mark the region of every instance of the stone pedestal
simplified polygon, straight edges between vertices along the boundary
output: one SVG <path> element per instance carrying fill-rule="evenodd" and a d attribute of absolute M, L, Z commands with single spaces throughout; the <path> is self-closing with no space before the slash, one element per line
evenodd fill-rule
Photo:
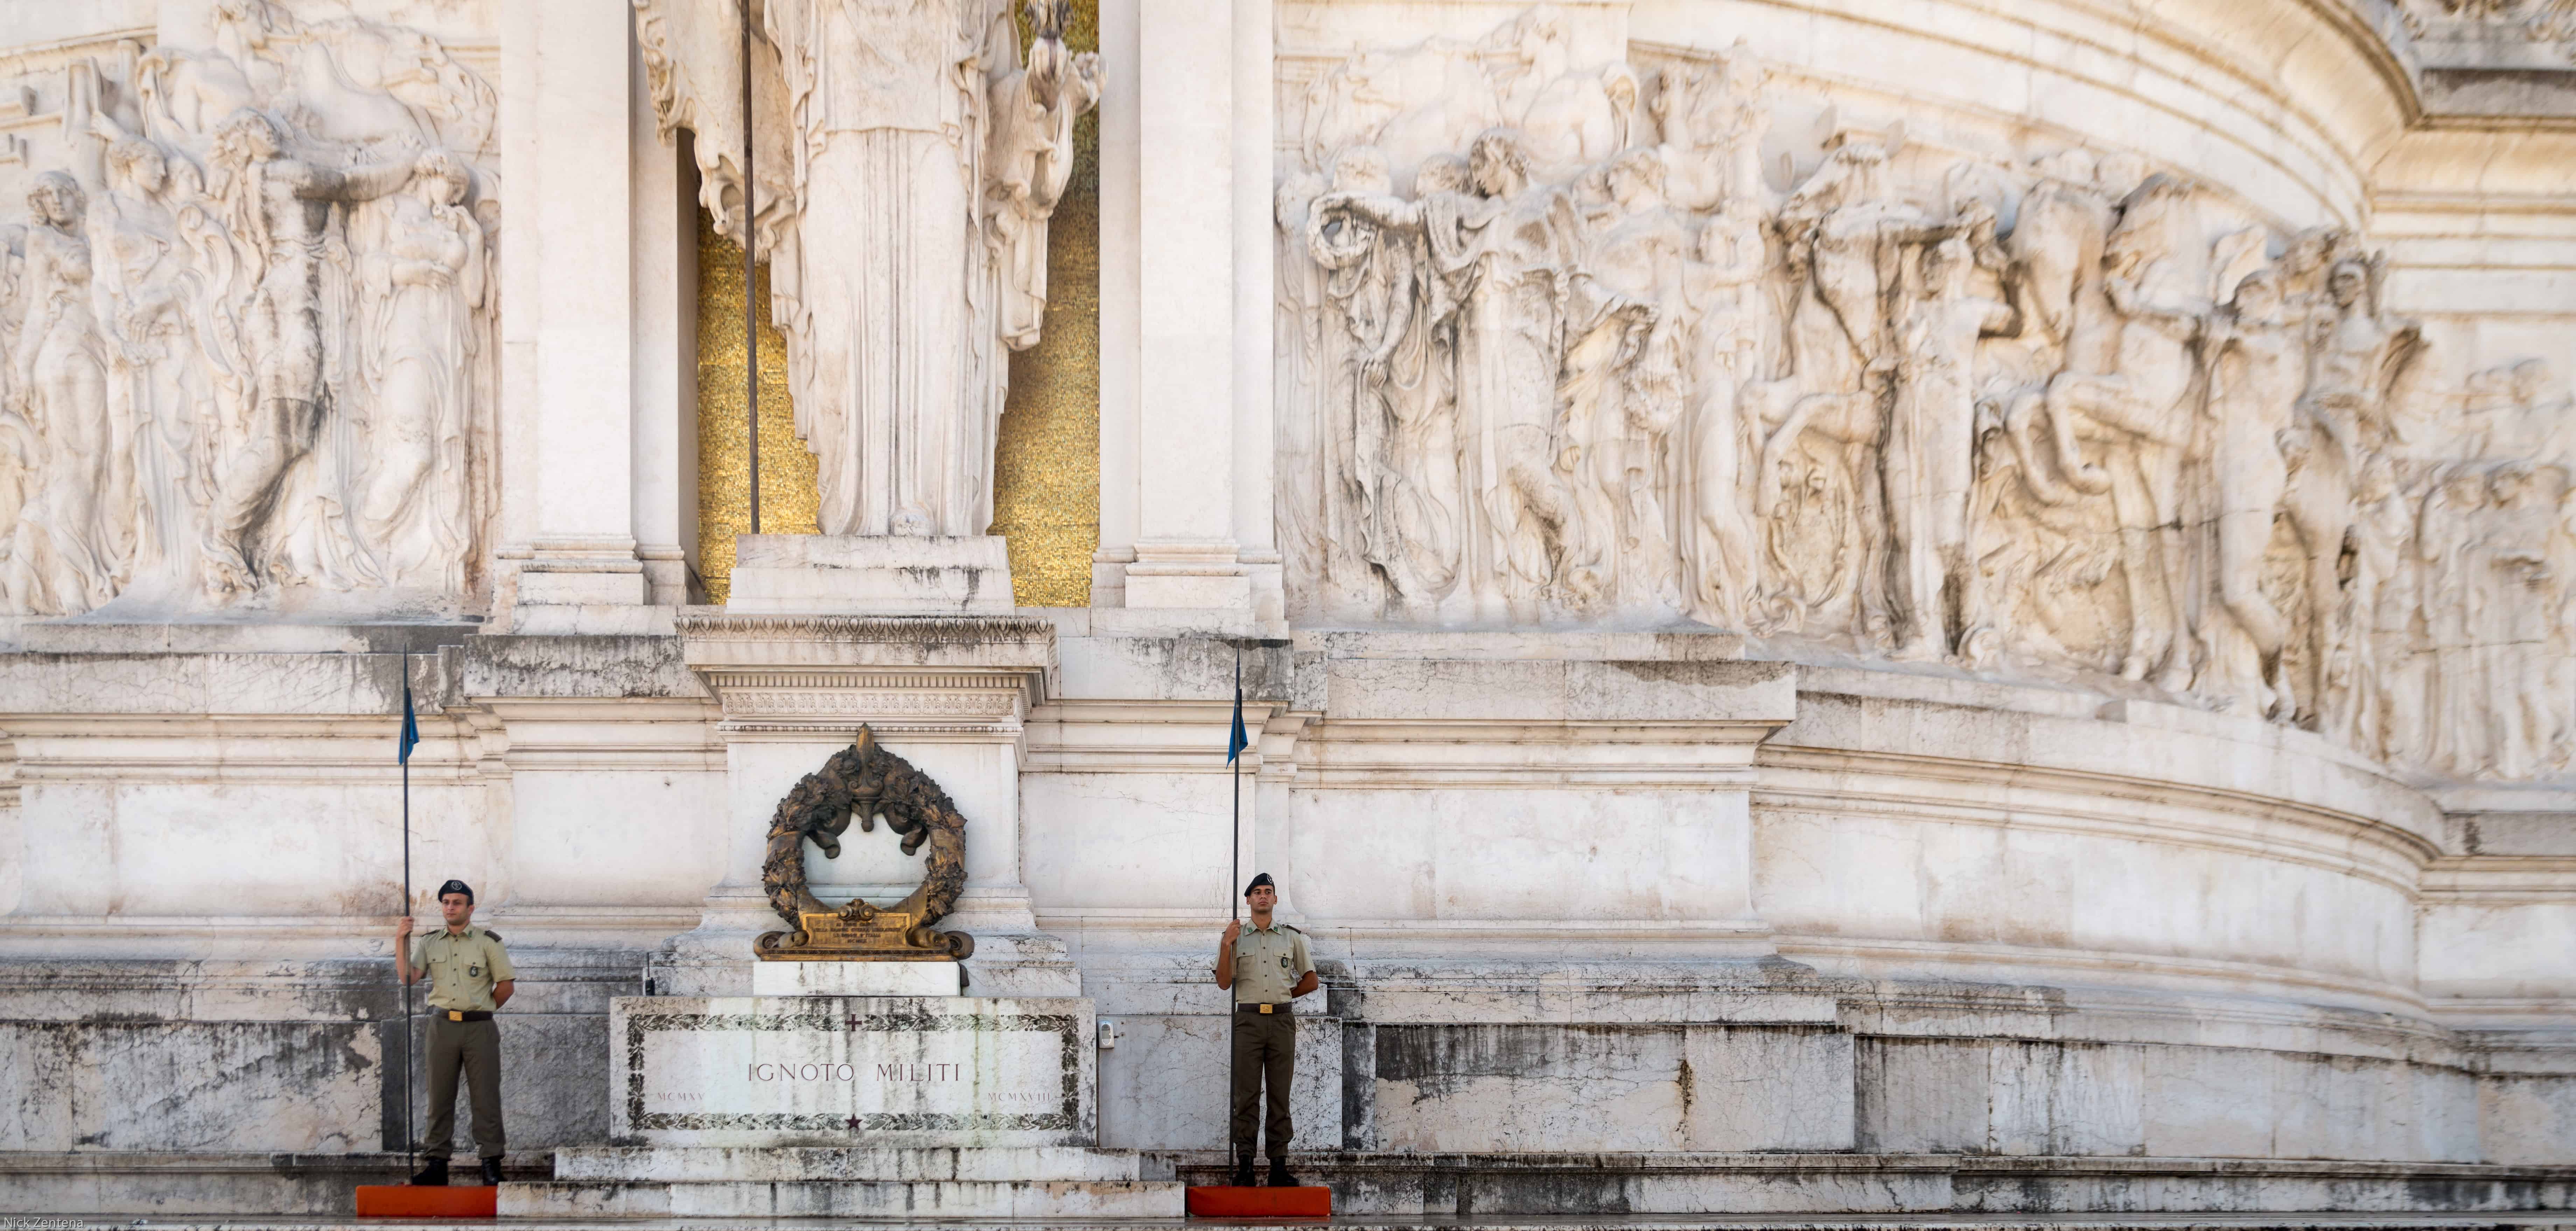
<path fill-rule="evenodd" d="M 971 998 L 953 996 L 617 998 L 610 1011 L 612 1137 L 625 1146 L 558 1150 L 554 1181 L 503 1186 L 501 1214 L 514 1217 L 701 1216 L 1178 1217 L 1184 1200 L 1177 1181 L 1144 1181 L 1136 1152 L 1096 1149 L 1095 1006 L 1087 999 Z M 877 963 L 768 963 L 772 966 L 926 965 Z"/>
<path fill-rule="evenodd" d="M 962 990 L 961 968 L 957 963 L 944 961 L 762 961 L 753 968 L 753 994 L 758 997 L 859 996 L 957 996 Z"/>
<path fill-rule="evenodd" d="M 1028 713 L 1052 691 L 1057 661 L 1053 624 L 1006 614 L 874 614 L 909 602 L 889 578 L 950 576 L 956 568 L 991 568 L 969 589 L 1008 610 L 1009 582 L 998 539 L 839 539 L 808 536 L 744 536 L 743 557 L 777 573 L 746 592 L 738 571 L 734 605 L 723 615 L 688 615 L 680 621 L 685 663 L 720 701 L 726 757 L 727 874 L 706 901 L 700 927 L 674 940 L 656 968 L 657 990 L 686 995 L 739 996 L 751 993 L 755 937 L 785 926 L 765 897 L 760 876 L 766 833 L 782 797 L 868 726 L 880 742 L 935 779 L 967 818 L 964 889 L 941 927 L 974 935 L 977 948 L 962 970 L 967 994 L 981 996 L 1076 996 L 1083 989 L 1062 940 L 1037 932 L 1022 868 L 1018 788 Z M 901 853 L 892 834 L 851 827 L 838 859 L 807 848 L 807 879 L 816 895 L 835 905 L 854 897 L 887 907 L 921 882 L 921 860 Z M 977 543 L 993 548 L 980 566 Z"/>
<path fill-rule="evenodd" d="M 1095 1139 L 1094 1009 L 1087 999 L 872 997 L 617 998 L 610 1009 L 612 1138 L 666 1146 L 786 1147 L 791 1146 L 940 1147 L 1085 1146 Z"/>
<path fill-rule="evenodd" d="M 727 610 L 749 614 L 942 614 L 1009 615 L 1014 606 L 1005 540 L 998 536 L 920 537 L 790 535 L 740 535 Z"/>

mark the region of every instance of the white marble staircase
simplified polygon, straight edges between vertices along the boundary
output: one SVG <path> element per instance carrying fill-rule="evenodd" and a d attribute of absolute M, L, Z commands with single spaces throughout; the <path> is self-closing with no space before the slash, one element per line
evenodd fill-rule
<path fill-rule="evenodd" d="M 626 1218 L 844 1217 L 849 1218 L 1179 1218 L 1183 1212 L 1183 1187 L 1176 1179 L 1144 1179 L 1139 1153 L 1072 1146 L 986 1147 L 610 1147 L 560 1148 L 552 1181 L 504 1183 L 498 1198 L 501 1217 Z"/>

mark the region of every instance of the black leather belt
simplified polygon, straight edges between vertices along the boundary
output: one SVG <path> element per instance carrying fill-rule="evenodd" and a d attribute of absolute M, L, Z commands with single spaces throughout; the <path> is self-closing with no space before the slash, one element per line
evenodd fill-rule
<path fill-rule="evenodd" d="M 493 1018 L 493 1012 L 481 1011 L 435 1010 L 436 1014 L 451 1022 L 477 1022 L 488 1021 Z"/>
<path fill-rule="evenodd" d="M 1277 1014 L 1286 1014 L 1291 1012 L 1292 1007 L 1290 1003 L 1239 1003 L 1234 1007 L 1237 1013 Z"/>

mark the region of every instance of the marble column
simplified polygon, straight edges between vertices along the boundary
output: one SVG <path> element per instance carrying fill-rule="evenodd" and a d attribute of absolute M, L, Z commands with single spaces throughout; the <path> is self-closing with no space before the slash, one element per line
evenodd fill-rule
<path fill-rule="evenodd" d="M 1267 461 L 1244 461 L 1245 448 L 1267 452 L 1267 403 L 1247 408 L 1246 397 L 1267 398 L 1266 364 L 1247 366 L 1242 350 L 1267 337 L 1266 325 L 1248 342 L 1238 323 L 1244 293 L 1266 294 L 1267 278 L 1246 279 L 1237 231 L 1252 196 L 1267 217 L 1268 73 L 1259 65 L 1245 73 L 1245 57 L 1268 46 L 1268 5 L 1210 5 L 1198 0 L 1136 0 L 1103 5 L 1104 42 L 1134 38 L 1133 101 L 1121 100 L 1103 118 L 1103 279 L 1123 281 L 1133 269 L 1138 305 L 1133 321 L 1103 318 L 1104 351 L 1133 346 L 1133 358 L 1104 359 L 1104 563 L 1117 567 L 1117 600 L 1128 608 L 1252 610 L 1253 580 L 1238 510 L 1256 505 L 1266 521 L 1269 496 L 1240 493 L 1246 474 L 1266 475 Z M 1246 140 L 1262 146 L 1257 170 L 1243 153 Z M 1249 17 L 1261 28 L 1248 44 L 1241 24 Z M 1112 98 L 1127 78 L 1112 76 Z"/>
<path fill-rule="evenodd" d="M 687 577 L 697 541 L 696 326 L 697 268 L 696 209 L 677 143 L 658 139 L 649 94 L 642 86 L 641 58 L 630 59 L 629 151 L 632 162 L 630 264 L 634 295 L 631 320 L 634 423 L 633 525 L 653 604 L 668 606 L 689 602 Z"/>
<path fill-rule="evenodd" d="M 1139 103 L 1139 0 L 1100 0 L 1098 20 L 1105 78 L 1098 110 L 1099 386 L 1100 539 L 1093 566 L 1092 605 L 1097 608 L 1125 607 L 1125 567 L 1133 561 L 1140 516 L 1138 479 L 1140 419 L 1140 269 L 1141 117 Z"/>
<path fill-rule="evenodd" d="M 636 536 L 636 395 L 635 164 L 631 6 L 618 0 L 566 0 L 557 4 L 506 6 L 501 34 L 504 217 L 515 219 L 513 260 L 504 262 L 505 302 L 523 306 L 504 315 L 502 572 L 516 577 L 515 599 L 501 621 L 516 632 L 667 632 L 669 613 L 648 608 L 654 596 Z"/>

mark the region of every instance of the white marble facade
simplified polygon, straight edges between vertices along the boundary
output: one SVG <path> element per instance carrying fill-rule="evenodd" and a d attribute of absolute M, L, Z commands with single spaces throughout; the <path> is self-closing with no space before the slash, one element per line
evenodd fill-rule
<path fill-rule="evenodd" d="M 612 1158 L 610 997 L 742 995 L 766 811 L 865 720 L 967 812 L 968 996 L 1076 997 L 1117 1042 L 1084 1055 L 1098 1146 L 1147 1152 L 1109 1185 L 1187 1176 L 1221 1140 L 1222 998 L 1203 976 L 1232 894 L 1226 739 L 1240 637 L 1246 696 L 1242 863 L 1273 872 L 1326 973 L 1300 1038 L 1299 1143 L 1356 1211 L 2565 1208 L 2576 1143 L 2576 32 L 2539 0 L 2122 5 L 1791 0 L 1098 0 L 1099 53 L 1015 40 L 1001 0 L 761 4 L 753 207 L 832 537 L 752 543 L 733 609 L 692 608 L 695 210 L 743 225 L 736 8 L 709 0 L 115 0 L 0 11 L 0 291 L 0 1206 L 118 1210 L 324 1208 L 347 1173 L 270 1155 L 373 1155 L 400 1140 L 386 947 L 401 873 L 393 741 L 405 681 L 423 708 L 410 790 L 417 886 L 469 879 L 522 970 L 510 1017 L 512 1143 L 568 1178 L 670 1160 Z M 988 520 L 1006 353 L 1033 342 L 1071 122 L 1099 111 L 1101 534 L 1090 608 L 1009 610 Z M 808 865 L 831 892 L 899 895 L 913 867 L 888 842 Z"/>

